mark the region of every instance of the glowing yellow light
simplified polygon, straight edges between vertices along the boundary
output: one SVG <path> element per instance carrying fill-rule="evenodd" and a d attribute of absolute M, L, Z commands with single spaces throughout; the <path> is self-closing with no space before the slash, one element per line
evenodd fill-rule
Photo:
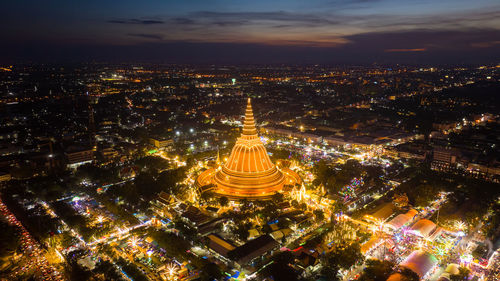
<path fill-rule="evenodd" d="M 174 280 L 176 279 L 177 269 L 177 265 L 173 263 L 171 263 L 166 266 L 166 270 L 169 278 L 169 280 Z"/>
<path fill-rule="evenodd" d="M 132 237 L 129 242 L 129 245 L 133 248 L 137 247 L 137 245 L 138 241 L 136 237 Z"/>

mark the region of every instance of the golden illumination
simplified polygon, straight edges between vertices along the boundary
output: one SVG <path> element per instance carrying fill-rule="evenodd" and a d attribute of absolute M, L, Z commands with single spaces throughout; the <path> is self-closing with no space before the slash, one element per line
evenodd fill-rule
<path fill-rule="evenodd" d="M 225 196 L 232 199 L 266 199 L 282 189 L 285 184 L 293 185 L 301 180 L 296 173 L 288 169 L 284 169 L 280 170 L 270 159 L 264 146 L 257 133 L 250 99 L 248 99 L 242 133 L 236 142 L 229 157 L 224 165 L 218 167 L 218 168 L 206 170 L 196 179 L 196 186 L 201 187 L 211 185 L 215 186 L 212 191 L 220 196 Z"/>

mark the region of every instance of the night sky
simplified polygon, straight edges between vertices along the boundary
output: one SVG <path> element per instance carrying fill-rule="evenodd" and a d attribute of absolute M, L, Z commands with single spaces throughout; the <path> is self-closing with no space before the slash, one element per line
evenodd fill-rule
<path fill-rule="evenodd" d="M 112 1 L 102 0 L 72 1 L 68 0 L 46 1 L 5 0 L 0 2 L 1 47 L 0 59 L 4 62 L 37 61 L 41 62 L 84 61 L 119 61 L 124 62 L 143 61 L 163 63 L 320 63 L 324 64 L 347 63 L 414 63 L 429 64 L 500 63 L 500 1 L 496 0 L 372 0 L 300 1 L 296 0 L 208 1 L 181 0 L 177 1 L 157 0 L 146 1 L 130 0 Z"/>

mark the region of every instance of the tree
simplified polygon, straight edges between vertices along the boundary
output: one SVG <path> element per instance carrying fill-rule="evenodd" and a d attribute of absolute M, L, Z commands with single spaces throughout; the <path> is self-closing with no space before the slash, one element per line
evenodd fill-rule
<path fill-rule="evenodd" d="M 200 278 L 203 281 L 219 280 L 222 276 L 221 270 L 219 268 L 215 263 L 209 262 L 205 262 L 201 269 Z"/>
<path fill-rule="evenodd" d="M 416 206 L 420 206 L 422 207 L 426 206 L 432 201 L 436 198 L 436 193 L 439 191 L 432 185 L 428 184 L 424 184 L 416 188 L 414 192 L 414 201 Z"/>
<path fill-rule="evenodd" d="M 321 183 L 325 185 L 329 176 L 333 173 L 331 169 L 328 166 L 326 161 L 322 159 L 315 164 L 313 169 L 313 173 L 315 174 L 317 180 L 318 180 L 315 184 L 315 185 L 319 185 Z"/>
<path fill-rule="evenodd" d="M 291 281 L 298 280 L 298 274 L 288 265 L 294 261 L 293 255 L 289 252 L 282 252 L 273 257 L 272 262 L 269 266 L 264 269 L 260 274 L 264 277 L 272 276 L 275 281 Z"/>
<path fill-rule="evenodd" d="M 336 200 L 333 204 L 333 208 L 335 213 L 337 214 L 341 214 L 347 211 L 347 207 L 342 201 Z"/>
<path fill-rule="evenodd" d="M 345 162 L 343 170 L 349 171 L 348 172 L 351 177 L 358 176 L 361 174 L 361 169 L 362 167 L 359 161 L 355 159 L 349 159 Z"/>
<path fill-rule="evenodd" d="M 185 237 L 192 241 L 196 240 L 197 238 L 197 233 L 196 229 L 195 229 L 178 217 L 179 218 L 174 219 L 174 222 L 175 228 L 179 230 L 184 236 Z"/>
<path fill-rule="evenodd" d="M 366 262 L 366 266 L 363 271 L 359 279 L 361 281 L 385 281 L 392 274 L 395 264 L 391 262 L 386 260 L 382 261 L 377 259 L 370 259 Z"/>
<path fill-rule="evenodd" d="M 317 221 L 323 221 L 324 219 L 324 215 L 323 211 L 322 211 L 318 209 L 317 209 L 313 211 L 313 213 L 315 216 Z"/>
<path fill-rule="evenodd" d="M 340 281 L 341 279 L 338 275 L 339 267 L 337 264 L 333 264 L 327 263 L 329 264 L 324 264 L 320 272 L 324 279 L 330 281 Z"/>
<path fill-rule="evenodd" d="M 122 278 L 121 274 L 118 272 L 111 262 L 105 260 L 101 260 L 96 266 L 96 267 L 93 271 L 98 274 L 101 274 L 109 280 L 121 280 Z"/>
<path fill-rule="evenodd" d="M 227 197 L 223 196 L 219 198 L 219 202 L 220 206 L 223 206 L 224 207 L 228 205 L 229 201 Z"/>
<path fill-rule="evenodd" d="M 336 246 L 333 250 L 325 255 L 322 259 L 323 265 L 327 265 L 331 266 L 334 265 L 340 269 L 344 269 L 347 270 L 355 264 L 363 259 L 363 256 L 360 250 L 360 244 L 356 242 L 349 244 L 340 244 Z"/>
<path fill-rule="evenodd" d="M 285 218 L 279 218 L 279 219 L 277 224 L 280 229 L 288 228 L 290 226 L 291 222 L 289 219 Z"/>
<path fill-rule="evenodd" d="M 249 230 L 252 226 L 252 224 L 251 223 L 247 223 L 245 224 L 239 224 L 236 229 L 235 232 L 235 233 L 238 237 L 240 239 L 244 241 L 245 241 L 248 239 L 249 235 Z"/>
<path fill-rule="evenodd" d="M 337 182 L 337 179 L 335 175 L 332 175 L 328 177 L 326 183 L 326 190 L 331 194 L 336 194 L 341 190 L 342 186 L 341 184 Z"/>
<path fill-rule="evenodd" d="M 274 202 L 276 204 L 281 203 L 283 201 L 284 197 L 285 196 L 281 193 L 276 193 L 272 195 L 272 202 Z"/>
<path fill-rule="evenodd" d="M 138 166 L 143 170 L 145 170 L 156 171 L 156 172 L 167 169 L 171 166 L 170 165 L 168 161 L 160 157 L 152 156 L 147 156 L 137 160 L 135 164 Z"/>
<path fill-rule="evenodd" d="M 464 267 L 460 267 L 459 269 L 459 273 L 457 274 L 451 275 L 450 278 L 451 281 L 461 281 L 468 280 L 469 275 L 470 271 L 470 270 Z"/>
<path fill-rule="evenodd" d="M 420 279 L 420 278 L 417 273 L 408 268 L 407 268 L 404 267 L 400 269 L 399 272 L 402 276 L 403 277 L 403 281 L 419 281 Z"/>
<path fill-rule="evenodd" d="M 206 192 L 201 193 L 201 199 L 205 202 L 209 202 L 213 197 L 214 199 L 214 196 L 213 192 L 209 191 L 204 191 Z M 202 189 L 204 189 L 203 186 Z"/>
<path fill-rule="evenodd" d="M 2 230 L 0 234 L 0 268 L 4 268 L 13 261 L 12 256 L 17 250 L 18 244 L 18 240 L 15 229 L 11 225 L 6 222 L 0 220 L 0 228 Z"/>
<path fill-rule="evenodd" d="M 250 202 L 245 198 L 241 199 L 239 203 L 240 203 L 240 208 L 242 211 L 246 211 L 250 206 Z"/>

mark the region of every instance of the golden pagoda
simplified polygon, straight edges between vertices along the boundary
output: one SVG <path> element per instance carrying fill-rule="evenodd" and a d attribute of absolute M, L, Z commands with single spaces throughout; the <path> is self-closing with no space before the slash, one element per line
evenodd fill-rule
<path fill-rule="evenodd" d="M 212 191 L 218 196 L 225 196 L 232 200 L 243 199 L 268 199 L 274 194 L 282 189 L 284 185 L 293 185 L 301 181 L 299 177 L 295 172 L 287 168 L 281 169 L 272 163 L 262 142 L 257 134 L 250 97 L 248 100 L 242 132 L 241 136 L 238 138 L 226 163 L 220 163 L 215 168 L 204 171 L 196 180 L 196 186 L 203 189 L 202 192 Z"/>

